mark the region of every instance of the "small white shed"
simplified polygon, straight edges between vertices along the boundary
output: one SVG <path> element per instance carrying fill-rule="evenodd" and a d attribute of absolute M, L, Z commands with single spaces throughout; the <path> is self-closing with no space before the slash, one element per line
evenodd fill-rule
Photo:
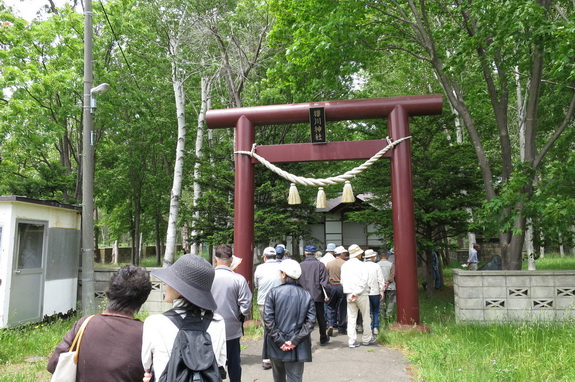
<path fill-rule="evenodd" d="M 81 208 L 53 201 L 32 199 L 18 196 L 0 196 L 0 328 L 39 321 L 46 315 L 68 312 L 71 308 L 76 310 L 81 238 Z"/>

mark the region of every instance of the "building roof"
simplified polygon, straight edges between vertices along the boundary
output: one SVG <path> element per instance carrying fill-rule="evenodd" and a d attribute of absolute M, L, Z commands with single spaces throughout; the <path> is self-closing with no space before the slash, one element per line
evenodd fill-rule
<path fill-rule="evenodd" d="M 38 204 L 46 206 L 61 208 L 73 210 L 80 211 L 83 209 L 79 206 L 74 205 L 61 203 L 57 201 L 53 200 L 43 200 L 30 198 L 23 196 L 9 195 L 11 196 L 0 196 L 0 202 L 21 202 L 25 203 Z"/>
<path fill-rule="evenodd" d="M 327 208 L 316 208 L 316 212 L 326 213 L 331 212 L 337 209 L 342 206 L 346 206 L 354 203 L 341 203 L 342 196 L 341 195 L 337 197 L 327 200 Z M 355 195 L 357 203 L 357 199 L 361 202 L 369 203 L 369 200 L 374 198 L 373 194 L 369 193 L 359 194 Z"/>

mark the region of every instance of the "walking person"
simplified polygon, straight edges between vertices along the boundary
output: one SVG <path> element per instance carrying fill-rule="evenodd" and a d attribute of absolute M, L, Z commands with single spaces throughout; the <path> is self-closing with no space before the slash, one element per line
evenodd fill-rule
<path fill-rule="evenodd" d="M 384 297 L 383 304 L 380 304 L 380 313 L 384 320 L 388 321 L 392 320 L 396 299 L 395 268 L 395 264 L 389 261 L 389 252 L 384 248 L 379 250 L 380 257 L 380 261 L 377 263 L 381 268 L 384 279 Z"/>
<path fill-rule="evenodd" d="M 350 348 L 360 347 L 360 343 L 357 340 L 357 334 L 356 327 L 358 319 L 358 314 L 361 313 L 363 329 L 362 338 L 362 344 L 366 346 L 376 342 L 371 332 L 371 323 L 368 292 L 368 270 L 365 264 L 359 260 L 364 251 L 356 244 L 352 244 L 348 249 L 350 259 L 341 267 L 341 282 L 343 287 L 343 291 L 346 295 L 348 321 L 347 326 L 348 344 Z"/>
<path fill-rule="evenodd" d="M 164 301 L 172 304 L 173 308 L 169 312 L 185 318 L 191 315 L 203 317 L 212 313 L 217 307 L 211 292 L 211 288 L 215 273 L 214 269 L 208 261 L 197 255 L 191 254 L 186 254 L 177 259 L 171 267 L 153 270 L 152 275 L 162 281 L 165 291 Z M 146 370 L 144 381 L 148 381 L 154 377 L 157 381 L 164 371 L 170 358 L 176 337 L 179 331 L 178 327 L 166 314 L 155 314 L 146 318 L 144 322 L 141 356 L 141 362 Z M 223 368 L 226 363 L 225 323 L 221 315 L 214 313 L 207 330 L 211 338 L 212 348 L 219 367 Z M 153 364 L 153 376 L 151 372 Z M 98 380 L 108 380 L 99 378 Z"/>
<path fill-rule="evenodd" d="M 92 317 L 86 326 L 78 355 L 77 374 L 76 380 L 84 382 L 108 381 L 117 382 L 140 382 L 144 374 L 144 370 L 140 357 L 142 346 L 143 323 L 134 317 L 151 292 L 152 286 L 149 276 L 144 268 L 131 265 L 126 265 L 111 276 L 108 286 L 105 292 L 108 302 L 106 310 L 102 313 Z M 68 351 L 76 335 L 82 324 L 89 316 L 85 316 L 79 319 L 56 347 L 48 362 L 47 368 L 50 373 L 54 373 L 61 353 Z"/>
<path fill-rule="evenodd" d="M 241 275 L 232 271 L 230 267 L 232 260 L 232 249 L 229 245 L 221 244 L 216 247 L 215 254 L 215 275 L 211 291 L 217 305 L 216 312 L 224 318 L 226 331 L 226 344 L 228 373 L 230 382 L 241 382 L 241 372 L 242 374 L 240 354 L 241 352 L 240 343 L 240 339 L 243 334 L 243 322 L 250 312 L 252 304 L 252 294 L 245 278 Z"/>
<path fill-rule="evenodd" d="M 280 275 L 280 262 L 276 258 L 276 250 L 272 247 L 266 247 L 263 252 L 263 259 L 264 263 L 257 266 L 254 275 L 254 286 L 257 290 L 257 303 L 262 325 L 265 328 L 263 317 L 264 317 L 264 307 L 266 296 L 271 289 L 281 284 Z M 267 359 L 263 359 L 262 364 L 262 368 L 266 370 L 272 369 L 271 360 Z"/>
<path fill-rule="evenodd" d="M 480 249 L 480 245 L 476 243 L 474 243 L 469 253 L 469 255 L 468 260 L 466 265 L 469 270 L 477 270 L 478 268 L 478 261 L 479 263 L 478 256 L 478 252 Z"/>
<path fill-rule="evenodd" d="M 327 334 L 327 326 L 324 305 L 328 298 L 327 292 L 328 284 L 328 279 L 326 267 L 315 257 L 316 247 L 312 245 L 307 245 L 304 250 L 306 258 L 300 263 L 301 269 L 301 276 L 299 280 L 300 285 L 309 292 L 314 301 L 320 337 L 320 345 L 323 346 L 329 342 L 329 337 Z"/>
<path fill-rule="evenodd" d="M 376 256 L 376 252 L 371 249 L 367 249 L 364 254 L 365 261 L 368 271 L 368 286 L 369 290 L 368 294 L 369 298 L 370 312 L 372 320 L 371 326 L 371 330 L 374 335 L 378 335 L 379 331 L 380 302 L 384 297 L 385 283 L 382 271 L 379 265 L 373 261 Z"/>
<path fill-rule="evenodd" d="M 338 334 L 343 335 L 347 333 L 347 305 L 345 296 L 341 282 L 341 266 L 345 263 L 348 253 L 344 246 L 337 246 L 334 252 L 336 257 L 333 261 L 329 262 L 326 268 L 328 273 L 328 281 L 330 288 L 330 293 L 328 305 L 328 323 L 327 334 L 330 336 L 335 336 L 335 328 Z"/>
<path fill-rule="evenodd" d="M 280 263 L 280 269 L 281 285 L 269 291 L 265 301 L 264 314 L 265 333 L 264 338 L 264 358 L 271 358 L 273 378 L 274 382 L 297 382 L 302 381 L 304 369 L 304 362 L 312 362 L 311 341 L 311 335 L 316 319 L 315 303 L 308 292 L 297 283 L 302 273 L 301 266 L 295 260 L 287 259 Z"/>

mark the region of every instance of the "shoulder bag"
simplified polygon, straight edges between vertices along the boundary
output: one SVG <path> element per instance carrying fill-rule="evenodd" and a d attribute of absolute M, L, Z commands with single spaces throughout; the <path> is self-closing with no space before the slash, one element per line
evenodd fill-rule
<path fill-rule="evenodd" d="M 94 316 L 93 314 L 85 319 L 76 335 L 68 352 L 64 352 L 60 354 L 56 367 L 51 379 L 51 382 L 76 382 L 77 366 L 79 350 L 83 335 L 83 334 L 88 323 Z"/>

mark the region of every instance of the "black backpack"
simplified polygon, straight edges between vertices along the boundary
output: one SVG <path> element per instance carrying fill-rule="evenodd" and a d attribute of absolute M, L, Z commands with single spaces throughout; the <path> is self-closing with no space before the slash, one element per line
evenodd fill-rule
<path fill-rule="evenodd" d="M 200 310 L 188 311 L 184 319 L 175 310 L 171 310 L 164 313 L 179 329 L 178 333 L 175 339 L 169 361 L 161 376 L 156 381 L 161 382 L 221 382 L 222 378 L 213 349 L 210 336 L 206 331 L 213 317 L 213 312 L 207 310 L 202 318 Z"/>

